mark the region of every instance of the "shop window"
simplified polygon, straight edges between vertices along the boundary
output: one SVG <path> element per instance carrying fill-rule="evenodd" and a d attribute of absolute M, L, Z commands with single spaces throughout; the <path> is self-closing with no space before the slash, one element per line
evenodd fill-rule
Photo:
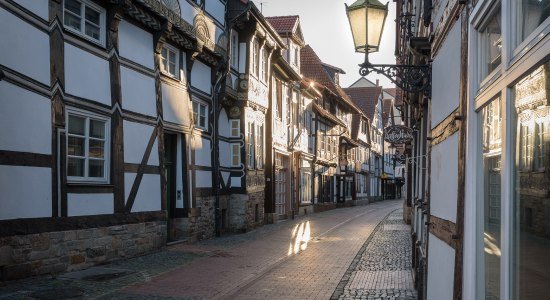
<path fill-rule="evenodd" d="M 482 134 L 482 157 L 483 166 L 482 170 L 483 184 L 481 184 L 480 198 L 482 199 L 482 210 L 483 222 L 480 227 L 482 228 L 481 248 L 483 249 L 483 269 L 480 274 L 484 283 L 484 299 L 500 299 L 500 285 L 501 229 L 500 215 L 501 201 L 501 141 L 500 143 L 501 103 L 500 98 L 496 98 L 487 104 L 479 114 Z"/>
<path fill-rule="evenodd" d="M 550 180 L 548 164 L 550 141 L 548 133 L 548 128 L 550 120 L 550 103 L 548 97 L 550 90 L 548 85 L 550 70 L 550 63 L 547 62 L 519 80 L 514 87 L 514 110 L 518 115 L 514 118 L 517 123 L 512 125 L 513 135 L 520 137 L 516 139 L 514 149 L 522 155 L 516 155 L 516 161 L 513 165 L 513 190 L 512 211 L 513 223 L 510 227 L 512 232 L 511 272 L 512 294 L 512 299 L 546 299 L 550 293 L 550 275 L 548 271 L 550 267 L 550 196 Z M 522 153 L 532 151 L 533 169 L 525 168 L 525 157 Z M 524 134 L 529 127 L 529 132 Z"/>

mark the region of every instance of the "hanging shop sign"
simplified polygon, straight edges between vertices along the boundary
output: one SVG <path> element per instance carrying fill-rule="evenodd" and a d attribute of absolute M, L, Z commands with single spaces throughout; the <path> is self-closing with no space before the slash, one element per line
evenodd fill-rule
<path fill-rule="evenodd" d="M 392 126 L 384 128 L 384 140 L 390 143 L 395 144 L 405 144 L 411 142 L 414 138 L 412 129 L 406 126 L 400 125 L 396 125 Z"/>

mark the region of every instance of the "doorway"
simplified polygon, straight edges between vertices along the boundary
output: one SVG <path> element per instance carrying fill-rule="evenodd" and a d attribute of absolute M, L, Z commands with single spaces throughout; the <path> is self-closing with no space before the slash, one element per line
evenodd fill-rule
<path fill-rule="evenodd" d="M 177 174 L 177 135 L 173 134 L 164 134 L 164 167 L 166 182 L 166 193 L 168 224 L 167 228 L 168 232 L 168 241 L 173 241 L 177 239 L 177 234 L 174 222 L 176 208 L 177 188 L 176 180 Z"/>

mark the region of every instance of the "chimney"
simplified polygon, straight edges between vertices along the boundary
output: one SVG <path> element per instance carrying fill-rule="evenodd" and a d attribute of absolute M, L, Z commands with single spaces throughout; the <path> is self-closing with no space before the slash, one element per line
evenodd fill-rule
<path fill-rule="evenodd" d="M 376 87 L 380 86 L 379 85 L 379 79 L 376 79 Z"/>

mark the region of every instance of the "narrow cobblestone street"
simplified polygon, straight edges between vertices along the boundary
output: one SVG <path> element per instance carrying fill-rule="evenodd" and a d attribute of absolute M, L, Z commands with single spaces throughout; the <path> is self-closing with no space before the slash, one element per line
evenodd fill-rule
<path fill-rule="evenodd" d="M 77 297 L 91 299 L 335 299 L 417 299 L 413 288 L 411 271 L 409 226 L 402 222 L 402 201 L 392 200 L 367 205 L 338 209 L 281 222 L 244 234 L 224 237 L 193 244 L 182 244 L 171 246 L 161 252 L 133 259 L 54 277 L 44 277 L 15 282 L 3 283 L 0 287 L 0 299 L 17 299 L 28 298 L 53 299 Z"/>

